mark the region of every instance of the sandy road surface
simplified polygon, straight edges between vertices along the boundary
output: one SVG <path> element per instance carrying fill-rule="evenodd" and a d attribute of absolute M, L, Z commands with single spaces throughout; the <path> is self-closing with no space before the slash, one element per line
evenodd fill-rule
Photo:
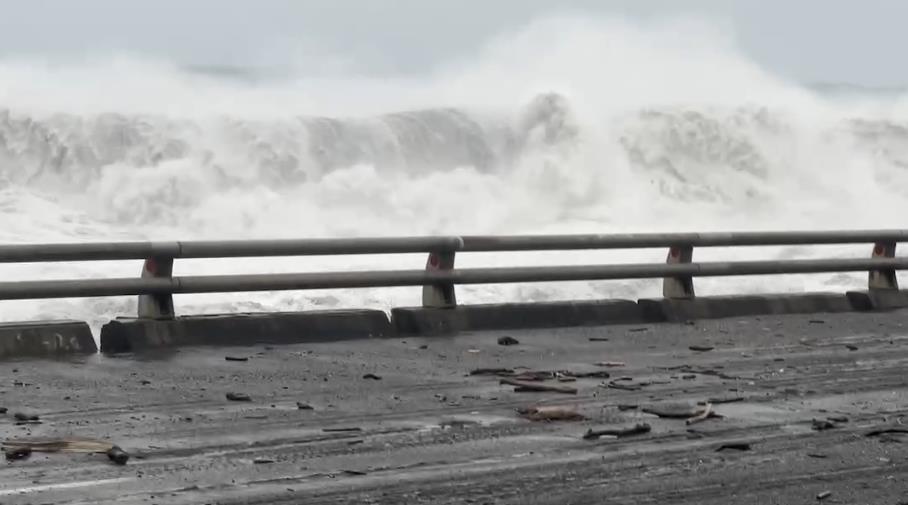
<path fill-rule="evenodd" d="M 99 454 L 35 454 L 25 460 L 0 464 L 0 503 L 598 503 L 720 504 L 737 503 L 815 503 L 828 492 L 822 503 L 908 504 L 908 434 L 865 435 L 879 427 L 908 427 L 908 312 L 751 318 L 674 325 L 629 326 L 465 335 L 454 338 L 412 338 L 276 347 L 187 349 L 159 356 L 81 358 L 77 361 L 0 362 L 0 405 L 10 411 L 0 417 L 2 438 L 81 436 L 112 440 L 133 455 L 126 466 L 116 466 Z M 527 371 L 609 372 L 612 376 L 536 382 L 577 388 L 577 394 L 517 392 L 494 376 L 468 375 L 481 367 Z M 691 425 L 641 412 L 644 407 L 696 404 L 712 398 L 736 402 L 713 404 L 720 417 Z M 541 422 L 521 418 L 516 409 L 544 405 L 568 406 L 588 420 Z M 651 433 L 621 438 L 581 439 L 588 429 L 623 428 L 647 422 Z M 39 415 L 42 424 L 15 425 L 14 411 Z M 505 333 L 519 339 L 519 345 L 501 346 L 496 340 Z M 716 450 L 731 442 L 750 444 L 750 450 Z M 228 392 L 249 394 L 250 402 L 227 401 Z M 815 430 L 812 421 L 831 419 L 829 429 Z M 625 363 L 619 367 L 596 366 L 605 361 Z M 690 346 L 715 347 L 706 352 L 690 350 Z M 227 361 L 224 356 L 245 357 L 248 361 Z"/>

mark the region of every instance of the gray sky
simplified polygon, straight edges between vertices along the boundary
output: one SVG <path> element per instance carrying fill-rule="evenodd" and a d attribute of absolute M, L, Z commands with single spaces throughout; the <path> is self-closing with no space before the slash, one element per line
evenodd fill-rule
<path fill-rule="evenodd" d="M 908 67 L 902 54 L 908 46 L 908 0 L 300 0 L 0 0 L 0 58 L 42 57 L 61 60 L 120 52 L 134 53 L 191 65 L 279 65 L 287 54 L 330 54 L 344 60 L 353 60 L 361 71 L 381 73 L 418 72 L 446 60 L 469 54 L 502 30 L 516 28 L 541 14 L 566 12 L 596 15 L 619 15 L 640 20 L 703 13 L 734 29 L 739 46 L 757 62 L 775 72 L 803 82 L 845 82 L 870 86 L 896 86 L 908 84 Z"/>

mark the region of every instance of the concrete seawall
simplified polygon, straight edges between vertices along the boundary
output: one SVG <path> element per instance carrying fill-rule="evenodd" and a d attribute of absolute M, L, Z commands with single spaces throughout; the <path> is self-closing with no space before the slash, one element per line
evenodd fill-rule
<path fill-rule="evenodd" d="M 107 353 L 132 352 L 150 348 L 194 345 L 225 346 L 263 344 L 284 344 L 393 336 L 394 332 L 388 317 L 382 310 L 338 310 L 332 311 L 212 315 L 179 317 L 172 320 L 156 320 L 129 318 L 117 319 L 103 326 L 100 337 L 101 351 Z"/>
<path fill-rule="evenodd" d="M 430 335 L 487 330 L 564 327 L 638 323 L 644 321 L 639 305 L 633 301 L 623 300 L 603 300 L 599 301 L 574 301 L 516 304 L 498 304 L 466 305 L 448 309 L 437 309 L 418 307 L 392 309 L 392 320 L 397 331 L 401 334 Z"/>
<path fill-rule="evenodd" d="M 392 309 L 391 316 L 380 310 L 349 310 L 184 316 L 170 320 L 162 319 L 119 318 L 103 325 L 100 336 L 100 351 L 107 353 L 125 353 L 163 347 L 198 346 L 228 346 L 262 344 L 287 344 L 354 339 L 383 338 L 407 335 L 448 335 L 470 331 L 596 326 L 619 324 L 670 323 L 690 320 L 767 315 L 827 313 L 888 310 L 908 307 L 908 292 L 879 290 L 874 292 L 819 293 L 701 297 L 691 300 L 661 299 L 564 301 L 560 302 L 464 305 L 449 309 L 406 307 Z M 79 321 L 36 321 L 0 324 L 0 358 L 11 358 L 99 352 L 87 323 Z"/>
<path fill-rule="evenodd" d="M 655 322 L 679 322 L 688 320 L 709 319 L 762 315 L 770 315 L 849 312 L 855 310 L 846 295 L 833 293 L 809 293 L 805 294 L 747 295 L 700 297 L 691 300 L 669 299 L 640 299 L 638 304 L 648 321 Z"/>
<path fill-rule="evenodd" d="M 53 321 L 16 322 L 0 324 L 0 358 L 35 357 L 48 357 L 65 354 L 85 354 L 96 353 L 98 349 L 88 324 L 82 321 L 61 320 Z"/>

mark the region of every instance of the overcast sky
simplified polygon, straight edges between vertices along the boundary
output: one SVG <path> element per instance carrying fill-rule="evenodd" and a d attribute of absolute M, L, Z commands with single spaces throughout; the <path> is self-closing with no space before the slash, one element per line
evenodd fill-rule
<path fill-rule="evenodd" d="M 188 65 L 279 65 L 284 54 L 313 52 L 355 62 L 364 71 L 387 73 L 415 73 L 476 50 L 491 36 L 549 13 L 576 13 L 598 16 L 617 15 L 640 20 L 696 14 L 708 15 L 725 28 L 733 28 L 738 46 L 760 64 L 784 76 L 804 82 L 845 82 L 870 86 L 899 86 L 908 84 L 908 0 L 244 0 L 0 0 L 0 58 L 42 58 L 63 59 L 128 52 Z"/>

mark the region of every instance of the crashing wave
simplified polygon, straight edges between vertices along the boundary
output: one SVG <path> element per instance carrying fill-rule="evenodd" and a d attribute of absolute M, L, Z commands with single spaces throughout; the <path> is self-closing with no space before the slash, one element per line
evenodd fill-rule
<path fill-rule="evenodd" d="M 203 122 L 152 116 L 130 116 L 110 113 L 89 117 L 58 114 L 37 118 L 7 110 L 0 111 L 0 173 L 11 180 L 28 184 L 87 184 L 98 177 L 106 166 L 122 170 L 157 166 L 184 159 L 201 168 L 211 168 L 220 183 L 229 183 L 232 176 L 240 175 L 237 184 L 252 179 L 279 185 L 310 180 L 331 171 L 361 164 L 374 165 L 378 170 L 417 173 L 467 166 L 490 172 L 514 163 L 526 149 L 546 148 L 575 141 L 579 131 L 564 97 L 548 93 L 537 98 L 515 117 L 478 117 L 457 108 L 432 109 L 393 113 L 371 118 L 302 117 L 278 121 L 248 121 L 232 118 L 218 118 Z"/>

